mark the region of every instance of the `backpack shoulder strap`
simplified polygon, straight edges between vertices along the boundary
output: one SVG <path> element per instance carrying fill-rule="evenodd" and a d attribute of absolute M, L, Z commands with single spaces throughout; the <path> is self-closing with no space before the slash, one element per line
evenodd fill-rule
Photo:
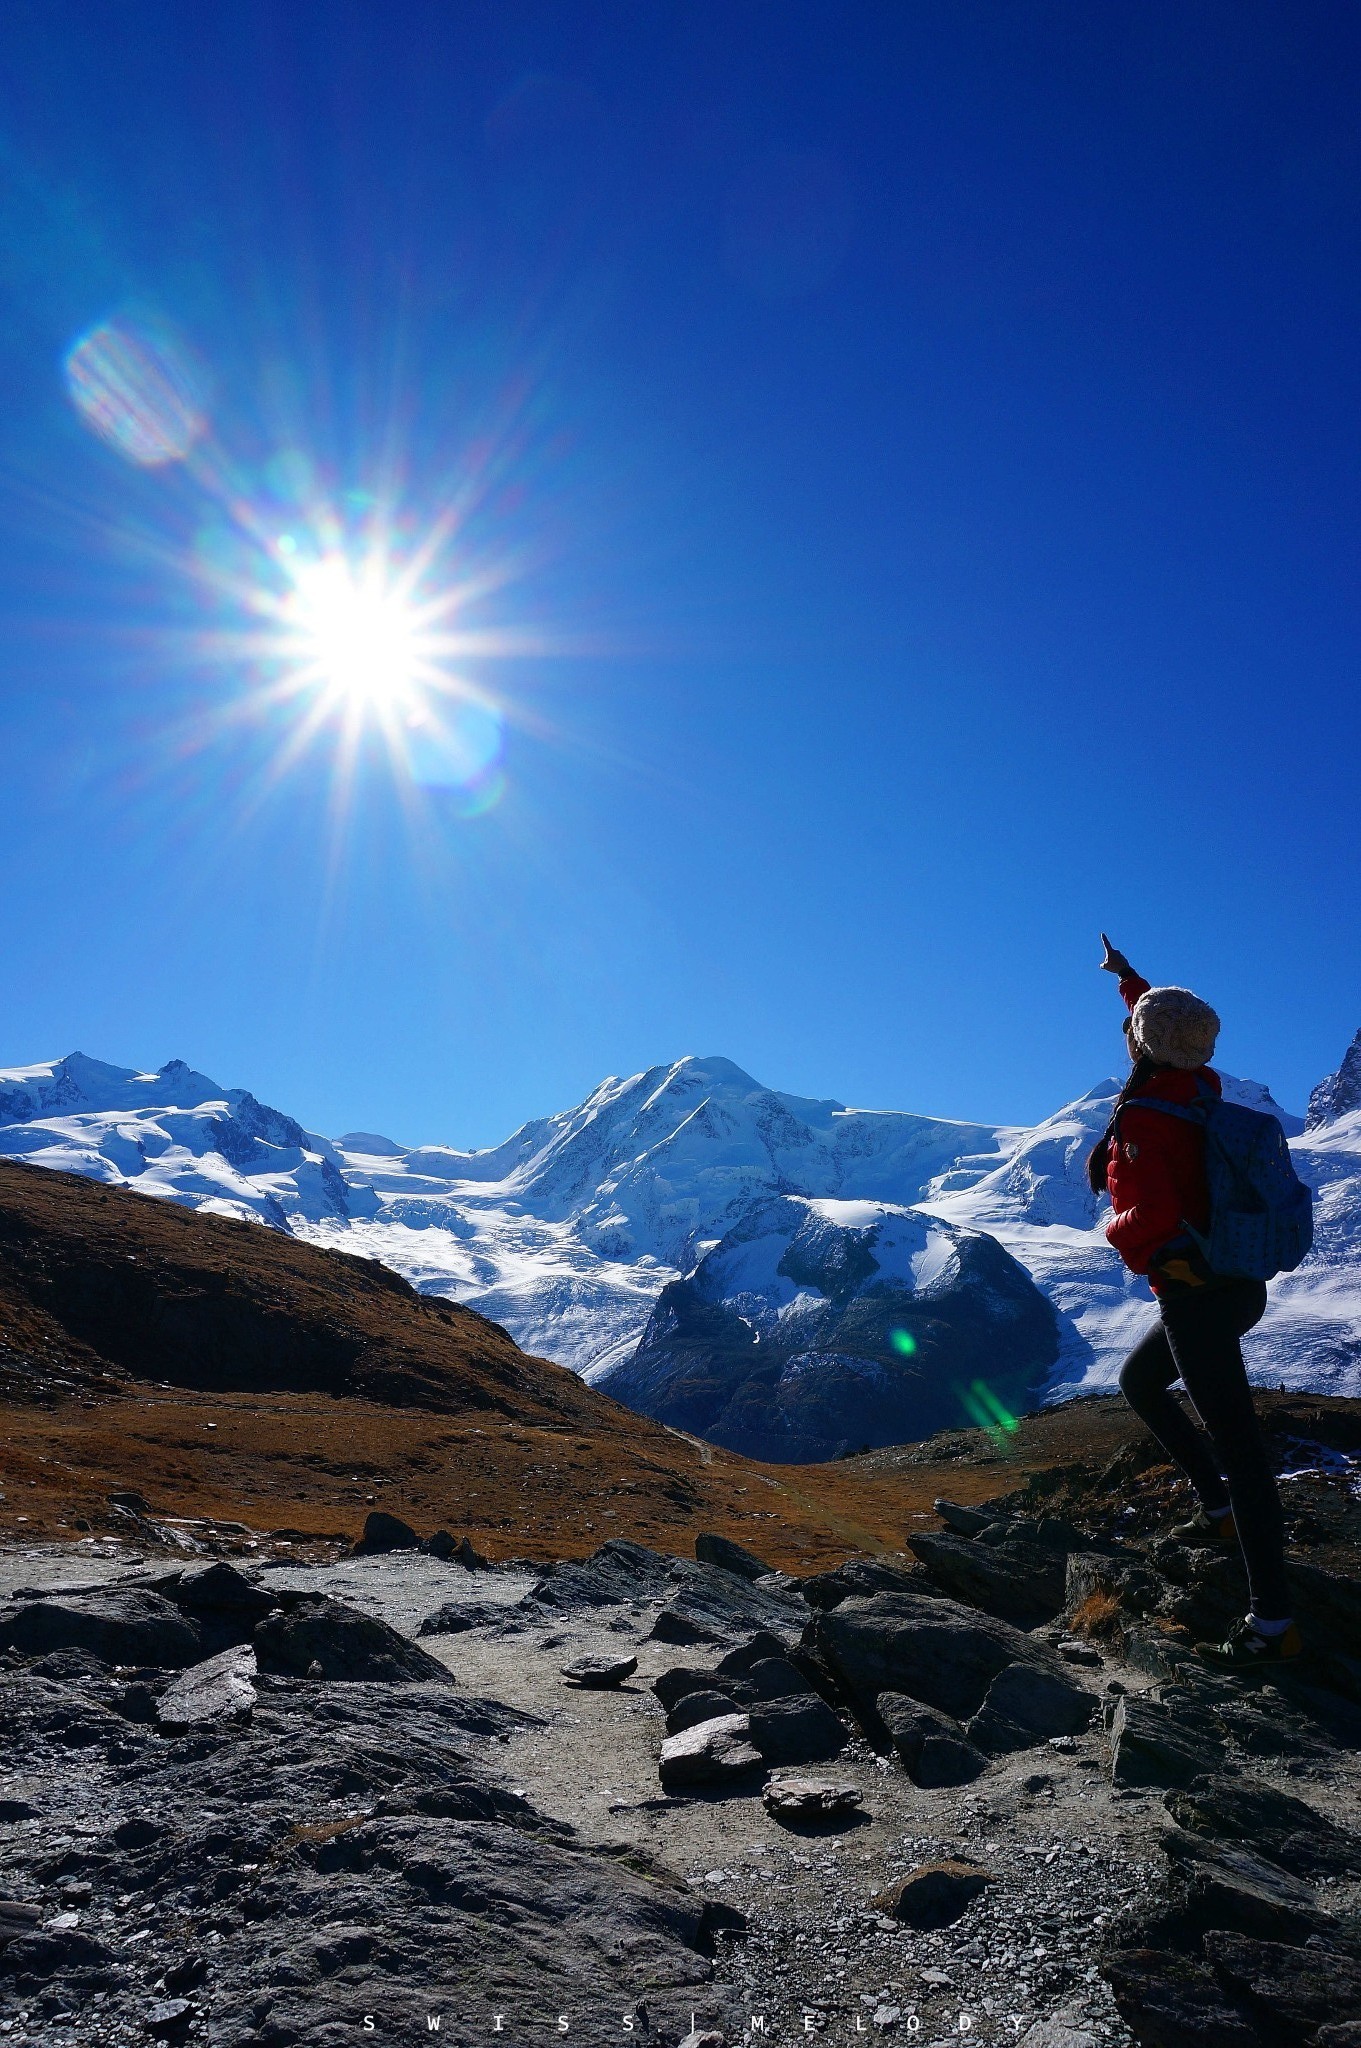
<path fill-rule="evenodd" d="M 1122 1104 L 1122 1111 L 1132 1108 L 1152 1110 L 1204 1127 L 1203 1101 L 1195 1106 L 1176 1105 L 1156 1098 L 1134 1097 Z"/>

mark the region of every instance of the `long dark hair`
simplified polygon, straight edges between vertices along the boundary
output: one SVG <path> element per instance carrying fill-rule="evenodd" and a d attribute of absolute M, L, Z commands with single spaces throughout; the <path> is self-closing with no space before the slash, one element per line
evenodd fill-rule
<path fill-rule="evenodd" d="M 1110 1144 L 1116 1133 L 1121 1112 L 1127 1101 L 1141 1091 L 1159 1065 L 1146 1054 L 1140 1054 L 1136 1059 L 1115 1103 L 1111 1117 L 1102 1135 L 1090 1152 L 1087 1162 L 1088 1179 L 1093 1192 L 1099 1195 L 1105 1193 Z"/>

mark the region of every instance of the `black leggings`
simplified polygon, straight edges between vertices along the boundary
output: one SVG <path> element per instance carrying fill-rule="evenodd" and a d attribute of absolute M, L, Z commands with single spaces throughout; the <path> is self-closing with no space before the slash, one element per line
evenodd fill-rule
<path fill-rule="evenodd" d="M 1206 1509 L 1231 1504 L 1248 1578 L 1253 1613 L 1263 1619 L 1283 1619 L 1292 1613 L 1283 1557 L 1283 1517 L 1273 1470 L 1256 1421 L 1239 1340 L 1264 1314 L 1267 1290 L 1259 1281 L 1235 1280 L 1170 1292 L 1159 1298 L 1159 1320 L 1129 1355 L 1120 1373 L 1120 1388 L 1132 1408 L 1190 1480 Z M 1179 1376 L 1204 1429 L 1197 1428 L 1168 1390 Z"/>

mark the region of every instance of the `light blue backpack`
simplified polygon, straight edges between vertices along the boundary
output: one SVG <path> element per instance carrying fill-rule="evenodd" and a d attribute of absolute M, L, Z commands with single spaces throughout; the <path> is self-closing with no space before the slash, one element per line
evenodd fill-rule
<path fill-rule="evenodd" d="M 1222 1100 L 1205 1082 L 1198 1082 L 1198 1100 L 1192 1105 L 1177 1105 L 1154 1098 L 1132 1098 L 1123 1106 L 1154 1110 L 1198 1125 L 1205 1133 L 1205 1163 L 1210 1199 L 1210 1219 L 1207 1235 L 1183 1224 L 1215 1274 L 1264 1280 L 1298 1267 L 1313 1241 L 1313 1194 L 1295 1172 L 1283 1128 L 1275 1116 Z"/>

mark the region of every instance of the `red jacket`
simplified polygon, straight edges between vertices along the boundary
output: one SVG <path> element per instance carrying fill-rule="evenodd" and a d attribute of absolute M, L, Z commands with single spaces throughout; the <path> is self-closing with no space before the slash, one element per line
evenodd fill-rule
<path fill-rule="evenodd" d="M 1204 1163 L 1204 1137 L 1194 1125 L 1155 1110 L 1127 1108 L 1120 1115 L 1118 1134 L 1109 1143 L 1106 1176 L 1113 1214 L 1106 1228 L 1106 1237 L 1134 1273 L 1148 1273 L 1150 1259 L 1189 1225 L 1202 1232 L 1208 1227 L 1210 1206 Z M 1140 1095 L 1182 1105 L 1195 1101 L 1200 1083 L 1220 1093 L 1219 1076 L 1209 1067 L 1186 1070 L 1161 1067 L 1140 1088 Z M 1120 991 L 1131 1011 L 1149 984 L 1135 975 L 1120 982 Z M 1157 1278 L 1150 1274 L 1150 1285 L 1158 1292 Z"/>

